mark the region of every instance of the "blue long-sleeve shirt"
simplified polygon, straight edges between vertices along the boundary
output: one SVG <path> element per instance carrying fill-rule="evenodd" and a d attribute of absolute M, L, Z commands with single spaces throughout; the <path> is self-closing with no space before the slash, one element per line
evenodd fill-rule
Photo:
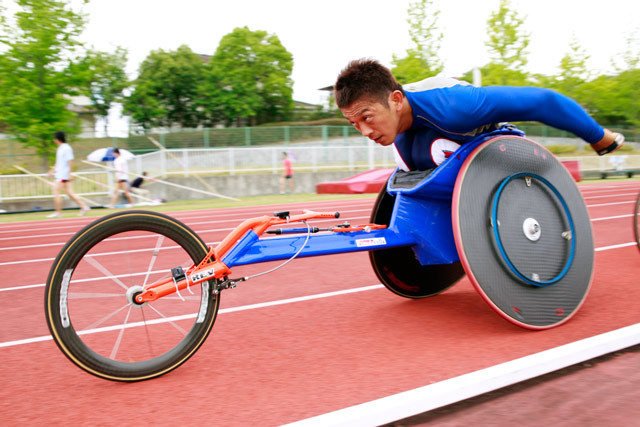
<path fill-rule="evenodd" d="M 476 87 L 451 79 L 435 78 L 409 85 L 405 87 L 407 99 L 412 109 L 413 121 L 410 129 L 397 136 L 394 143 L 397 151 L 410 169 L 421 169 L 433 167 L 429 149 L 430 142 L 439 137 L 444 137 L 460 143 L 467 142 L 479 134 L 494 129 L 497 123 L 515 121 L 537 121 L 572 133 L 590 143 L 598 142 L 604 135 L 604 129 L 593 120 L 581 106 L 571 99 L 552 90 L 534 87 L 516 87 L 500 86 Z"/>

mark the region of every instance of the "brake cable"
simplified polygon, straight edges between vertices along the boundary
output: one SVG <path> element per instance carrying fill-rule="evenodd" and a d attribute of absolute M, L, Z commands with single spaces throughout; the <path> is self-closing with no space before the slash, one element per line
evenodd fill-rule
<path fill-rule="evenodd" d="M 227 279 L 215 286 L 212 293 L 216 294 L 223 289 L 234 288 L 238 282 L 246 281 L 253 278 L 271 273 L 283 267 L 287 264 L 295 259 L 299 255 L 306 245 L 310 239 L 311 229 L 309 225 L 306 220 L 302 222 L 307 226 L 307 231 L 306 238 L 304 242 L 295 254 L 290 258 L 285 261 L 281 264 L 269 270 L 240 278 L 236 279 Z"/>

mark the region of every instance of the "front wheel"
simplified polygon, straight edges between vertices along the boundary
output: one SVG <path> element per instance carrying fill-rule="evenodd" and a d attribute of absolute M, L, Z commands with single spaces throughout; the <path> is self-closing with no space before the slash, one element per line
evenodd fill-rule
<path fill-rule="evenodd" d="M 187 226 L 168 216 L 154 212 L 128 211 L 107 216 L 90 224 L 77 233 L 64 247 L 52 265 L 45 290 L 45 308 L 47 322 L 55 343 L 72 362 L 89 373 L 105 379 L 120 381 L 138 381 L 153 378 L 168 372 L 183 364 L 202 344 L 213 327 L 219 304 L 219 296 L 212 293 L 213 281 L 205 282 L 182 291 L 142 305 L 134 303 L 134 296 L 146 289 L 153 282 L 171 276 L 171 268 L 180 266 L 184 269 L 202 260 L 208 252 L 206 244 Z"/>

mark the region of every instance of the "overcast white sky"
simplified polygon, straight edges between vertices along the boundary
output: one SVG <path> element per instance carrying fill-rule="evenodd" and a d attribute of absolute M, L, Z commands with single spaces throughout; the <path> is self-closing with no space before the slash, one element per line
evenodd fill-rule
<path fill-rule="evenodd" d="M 294 99 L 317 104 L 323 98 L 317 89 L 333 83 L 337 74 L 350 60 L 361 57 L 373 57 L 390 66 L 393 53 L 402 55 L 411 45 L 408 33 L 407 16 L 408 0 L 330 0 L 316 1 L 294 0 L 92 0 L 86 8 L 90 18 L 82 39 L 100 50 L 111 51 L 118 45 L 129 50 L 129 72 L 134 76 L 141 61 L 154 49 L 173 50 L 185 43 L 196 53 L 213 54 L 221 38 L 237 27 L 247 26 L 252 30 L 263 30 L 277 35 L 284 46 L 293 56 Z M 640 0 L 512 0 L 512 4 L 526 19 L 526 28 L 531 34 L 529 71 L 549 74 L 554 73 L 561 58 L 569 49 L 569 42 L 573 36 L 591 57 L 590 64 L 594 70 L 607 72 L 612 58 L 621 54 L 626 48 L 625 41 L 634 32 L 640 38 Z M 499 0 L 436 0 L 441 13 L 440 23 L 444 36 L 440 53 L 444 61 L 446 75 L 458 76 L 475 66 L 480 66 L 489 61 L 486 46 L 486 23 L 490 13 L 498 9 Z"/>

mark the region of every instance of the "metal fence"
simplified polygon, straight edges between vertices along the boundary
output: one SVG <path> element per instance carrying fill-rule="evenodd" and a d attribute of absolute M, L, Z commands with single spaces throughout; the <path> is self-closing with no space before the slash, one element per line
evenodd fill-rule
<path fill-rule="evenodd" d="M 618 172 L 633 171 L 637 174 L 640 174 L 640 155 L 620 155 L 611 154 L 604 156 L 597 156 L 559 157 L 562 161 L 571 160 L 578 161 L 580 167 L 580 171 L 589 174 L 589 173 Z"/>
<path fill-rule="evenodd" d="M 159 150 L 140 155 L 129 161 L 129 171 L 138 175 L 146 171 L 149 177 L 164 178 L 174 176 L 213 175 L 228 175 L 266 173 L 279 174 L 282 170 L 282 151 L 288 152 L 293 160 L 294 172 L 314 172 L 330 170 L 339 170 L 356 172 L 366 170 L 396 167 L 391 147 L 382 147 L 361 137 L 347 139 L 341 144 L 300 144 L 285 146 L 258 147 L 196 148 Z M 46 199 L 52 197 L 51 182 L 46 183 L 46 175 L 0 175 L 0 202 L 33 199 Z M 92 169 L 77 171 L 74 175 L 74 190 L 77 194 L 87 197 L 108 195 L 113 187 L 114 179 L 113 175 L 108 169 L 92 166 Z M 640 170 L 640 155 L 610 155 L 602 157 L 594 156 L 562 157 L 561 160 L 577 160 L 583 173 L 608 171 Z M 103 163 L 107 168 L 111 164 Z"/>
<path fill-rule="evenodd" d="M 22 174 L 20 175 L 0 175 L 0 202 L 36 199 L 48 199 L 53 197 L 52 186 L 54 182 L 46 180 L 46 174 L 30 175 Z M 74 192 L 84 197 L 103 196 L 112 192 L 113 178 L 112 174 L 106 171 L 85 171 L 74 173 Z"/>
<path fill-rule="evenodd" d="M 145 171 L 152 176 L 166 176 L 177 175 L 188 176 L 202 174 L 228 174 L 232 175 L 244 173 L 279 173 L 282 169 L 282 153 L 287 152 L 293 162 L 294 170 L 299 171 L 315 172 L 323 170 L 345 170 L 349 171 L 366 170 L 382 167 L 391 167 L 395 164 L 392 150 L 359 138 L 360 142 L 354 141 L 350 143 L 325 145 L 301 145 L 246 148 L 196 149 L 174 149 L 162 150 L 138 156 L 130 162 L 130 169 L 139 174 Z"/>
<path fill-rule="evenodd" d="M 315 172 L 328 170 L 361 171 L 373 169 L 394 167 L 393 151 L 388 147 L 382 147 L 360 137 L 355 140 L 336 145 L 306 145 L 212 149 L 167 149 L 139 155 L 128 162 L 132 178 L 145 172 L 149 177 L 164 178 L 174 176 L 213 175 L 227 175 L 263 173 L 279 174 L 282 170 L 282 153 L 287 152 L 293 160 L 293 168 L 295 172 Z M 48 198 L 52 197 L 51 182 L 47 182 L 45 174 L 20 175 L 0 175 L 0 202 L 6 201 Z M 84 164 L 93 168 L 74 172 L 74 192 L 82 196 L 103 196 L 109 194 L 114 182 L 113 173 L 108 169 L 113 165 L 102 162 L 103 168 Z"/>
<path fill-rule="evenodd" d="M 185 129 L 162 132 L 151 132 L 145 135 L 130 134 L 127 138 L 92 138 L 72 139 L 70 143 L 74 150 L 76 158 L 80 158 L 99 148 L 110 147 L 124 148 L 138 155 L 158 150 L 157 146 L 149 140 L 149 136 L 158 142 L 166 149 L 198 149 L 240 147 L 278 146 L 293 147 L 303 145 L 352 145 L 357 141 L 365 141 L 353 126 L 338 126 L 322 125 L 320 126 L 268 126 L 237 128 Z M 10 173 L 13 164 L 39 171 L 42 167 L 42 161 L 33 147 L 25 147 L 7 135 L 0 135 L 0 173 Z M 577 141 L 570 133 L 546 126 L 540 125 L 523 124 L 519 127 L 534 139 L 569 139 Z M 624 133 L 628 141 L 640 142 L 640 130 L 633 128 L 612 128 Z"/>

